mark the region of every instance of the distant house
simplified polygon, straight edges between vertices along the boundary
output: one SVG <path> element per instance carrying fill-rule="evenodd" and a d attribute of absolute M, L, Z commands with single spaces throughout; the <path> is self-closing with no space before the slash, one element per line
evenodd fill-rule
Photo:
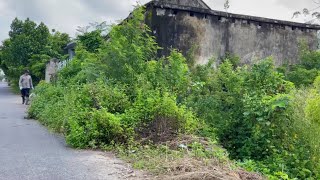
<path fill-rule="evenodd" d="M 68 54 L 68 58 L 65 60 L 61 60 L 54 58 L 53 58 L 46 64 L 45 75 L 45 81 L 49 83 L 55 81 L 57 72 L 67 65 L 69 62 L 69 61 L 73 59 L 75 55 L 76 42 L 69 42 L 64 49 L 65 53 Z"/>
<path fill-rule="evenodd" d="M 74 59 L 73 58 L 75 55 L 76 42 L 70 42 L 70 44 L 69 42 L 65 48 L 64 47 L 65 52 L 69 55 L 68 60 Z"/>
<path fill-rule="evenodd" d="M 0 83 L 1 81 L 4 82 L 5 80 L 5 75 L 2 69 L 0 69 Z"/>

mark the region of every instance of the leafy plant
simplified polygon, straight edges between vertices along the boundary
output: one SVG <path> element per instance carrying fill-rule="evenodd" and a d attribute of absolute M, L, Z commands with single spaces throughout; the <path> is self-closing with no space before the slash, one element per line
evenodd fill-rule
<path fill-rule="evenodd" d="M 212 59 L 207 65 L 197 66 L 188 65 L 185 57 L 174 49 L 168 57 L 157 58 L 158 45 L 150 34 L 150 30 L 144 23 L 144 8 L 138 8 L 133 12 L 132 17 L 123 23 L 112 28 L 108 36 L 108 41 L 101 41 L 101 34 L 94 32 L 80 40 L 76 50 L 76 57 L 59 73 L 57 82 L 53 84 L 40 83 L 35 91 L 37 95 L 33 101 L 28 114 L 54 130 L 64 134 L 69 145 L 78 148 L 102 148 L 108 146 L 124 146 L 135 151 L 140 150 L 135 145 L 145 145 L 151 142 L 162 144 L 182 134 L 193 134 L 205 136 L 220 143 L 227 150 L 212 151 L 199 142 L 193 142 L 188 146 L 192 151 L 190 155 L 198 160 L 204 160 L 219 156 L 223 159 L 227 155 L 249 170 L 262 172 L 271 179 L 319 179 L 319 126 L 320 118 L 317 110 L 320 99 L 319 77 L 309 89 L 295 89 L 294 84 L 286 79 L 291 79 L 296 85 L 309 84 L 318 74 L 317 60 L 318 54 L 307 50 L 302 50 L 304 62 L 293 68 L 282 68 L 284 74 L 277 71 L 270 57 L 250 66 L 238 66 L 239 58 L 229 55 L 224 59 L 217 61 L 222 63 L 216 67 Z M 172 158 L 176 157 L 168 147 L 160 145 L 158 150 L 146 148 L 144 152 L 128 155 L 136 161 L 135 166 L 141 168 L 149 165 L 152 170 L 158 169 L 153 158 L 148 162 L 140 158 L 155 153 Z M 12 42 L 8 40 L 5 47 L 9 47 Z M 1 51 L 1 58 L 6 51 Z M 33 57 L 39 60 L 40 56 Z M 35 64 L 34 68 L 40 68 Z"/>

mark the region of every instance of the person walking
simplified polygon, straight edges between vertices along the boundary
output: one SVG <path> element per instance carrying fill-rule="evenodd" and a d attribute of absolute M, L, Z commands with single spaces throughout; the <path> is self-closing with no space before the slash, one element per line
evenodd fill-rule
<path fill-rule="evenodd" d="M 25 70 L 24 74 L 20 77 L 19 82 L 19 87 L 21 92 L 22 100 L 22 104 L 28 105 L 30 92 L 30 89 L 33 89 L 33 85 L 31 76 L 29 74 L 29 70 Z"/>

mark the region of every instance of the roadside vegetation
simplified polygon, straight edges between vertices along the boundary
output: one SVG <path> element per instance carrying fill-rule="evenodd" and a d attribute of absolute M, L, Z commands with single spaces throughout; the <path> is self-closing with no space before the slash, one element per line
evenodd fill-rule
<path fill-rule="evenodd" d="M 33 100 L 28 112 L 30 118 L 35 118 L 54 131 L 65 135 L 67 143 L 74 148 L 113 149 L 123 158 L 132 163 L 134 167 L 148 170 L 158 176 L 176 177 L 178 179 L 206 177 L 208 179 L 218 176 L 239 179 L 264 179 L 260 175 L 244 171 L 258 172 L 268 179 L 320 179 L 320 78 L 319 74 L 320 64 L 320 54 L 301 47 L 301 64 L 275 68 L 272 58 L 264 59 L 250 66 L 239 66 L 239 58 L 229 55 L 223 59 L 217 68 L 213 68 L 216 62 L 212 60 L 206 65 L 192 65 L 192 56 L 187 58 L 174 49 L 168 57 L 157 58 L 157 52 L 160 48 L 144 23 L 144 8 L 137 8 L 133 13 L 131 18 L 119 25 L 112 27 L 108 35 L 108 40 L 104 40 L 99 30 L 79 35 L 75 58 L 64 68 L 60 71 L 56 80 L 50 84 L 41 81 L 34 91 L 36 95 Z M 15 39 L 25 37 L 12 33 L 0 52 L 1 66 L 9 78 L 15 78 L 22 67 L 6 62 L 7 56 L 13 57 Z M 34 54 L 22 59 L 29 59 L 24 64 L 40 74 L 44 67 L 42 57 L 47 57 L 51 51 L 30 51 Z M 44 50 L 50 50 L 54 43 L 59 48 L 68 40 L 67 36 L 60 34 L 50 34 L 44 27 L 48 40 L 37 47 L 45 47 Z M 16 20 L 18 24 L 31 23 Z"/>

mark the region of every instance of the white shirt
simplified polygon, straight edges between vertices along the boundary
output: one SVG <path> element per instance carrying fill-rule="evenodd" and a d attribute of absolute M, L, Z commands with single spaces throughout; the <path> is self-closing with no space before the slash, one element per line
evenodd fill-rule
<path fill-rule="evenodd" d="M 23 74 L 20 78 L 19 81 L 19 85 L 20 89 L 33 88 L 32 79 L 30 75 Z"/>

